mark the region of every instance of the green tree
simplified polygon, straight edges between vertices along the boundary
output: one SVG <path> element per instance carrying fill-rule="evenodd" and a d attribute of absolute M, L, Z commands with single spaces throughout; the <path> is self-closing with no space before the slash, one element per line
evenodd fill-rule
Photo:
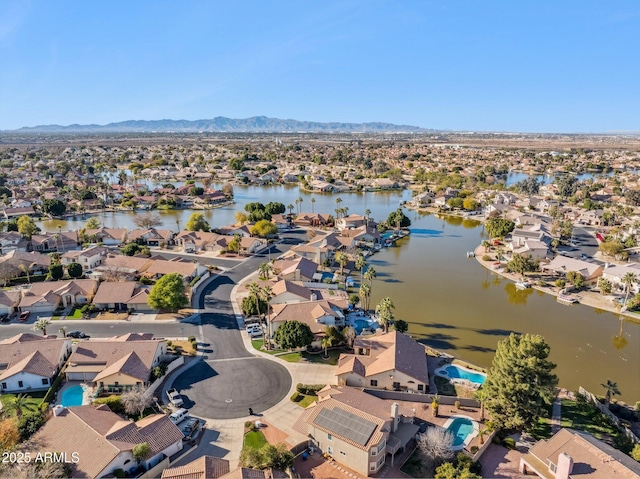
<path fill-rule="evenodd" d="M 45 199 L 42 204 L 42 209 L 44 213 L 54 216 L 61 216 L 66 210 L 66 204 L 60 200 L 56 199 Z"/>
<path fill-rule="evenodd" d="M 189 231 L 204 231 L 206 232 L 210 230 L 210 226 L 204 217 L 204 214 L 195 212 L 190 215 L 189 219 L 184 227 Z"/>
<path fill-rule="evenodd" d="M 356 256 L 355 265 L 356 269 L 360 271 L 360 281 L 362 284 L 364 272 L 364 267 L 367 265 L 366 260 L 361 251 L 360 251 L 357 257 Z"/>
<path fill-rule="evenodd" d="M 605 407 L 609 408 L 612 397 L 616 395 L 621 395 L 620 391 L 616 382 L 607 379 L 606 382 L 601 384 L 602 387 L 605 388 Z"/>
<path fill-rule="evenodd" d="M 81 265 L 78 263 L 74 262 L 67 265 L 67 271 L 70 277 L 75 278 L 80 278 L 83 274 L 83 269 Z"/>
<path fill-rule="evenodd" d="M 515 224 L 513 221 L 503 218 L 489 218 L 485 223 L 485 228 L 487 232 L 491 238 L 501 238 L 505 236 L 509 233 L 515 228 Z"/>
<path fill-rule="evenodd" d="M 171 273 L 161 277 L 152 288 L 149 294 L 148 299 L 149 305 L 154 309 L 159 309 L 176 310 L 185 306 L 189 302 L 185 293 L 185 288 L 183 278 L 179 273 Z"/>
<path fill-rule="evenodd" d="M 530 255 L 526 255 L 514 253 L 511 260 L 507 263 L 506 268 L 510 271 L 522 275 L 523 278 L 527 272 L 532 272 L 538 270 L 538 262 L 532 259 Z"/>
<path fill-rule="evenodd" d="M 279 202 L 270 202 L 265 205 L 265 211 L 271 215 L 277 214 L 281 214 L 285 213 L 286 209 L 285 205 L 283 203 Z"/>
<path fill-rule="evenodd" d="M 635 444 L 630 454 L 633 459 L 639 462 L 640 462 L 640 444 Z"/>
<path fill-rule="evenodd" d="M 254 295 L 250 295 L 243 298 L 241 305 L 242 311 L 245 316 L 253 316 L 258 315 L 262 312 L 267 311 L 267 306 L 265 302 L 260 299 L 258 304 Z"/>
<path fill-rule="evenodd" d="M 397 228 L 397 229 L 410 227 L 411 221 L 404 213 L 399 207 L 398 209 L 388 215 L 386 222 L 389 228 Z"/>
<path fill-rule="evenodd" d="M 406 333 L 408 330 L 408 323 L 403 320 L 399 319 L 395 321 L 393 326 L 396 331 L 402 333 Z"/>
<path fill-rule="evenodd" d="M 541 184 L 534 175 L 527 178 L 515 184 L 515 189 L 521 193 L 525 194 L 530 196 L 538 194 Z"/>
<path fill-rule="evenodd" d="M 624 246 L 621 241 L 616 239 L 604 241 L 600 243 L 598 248 L 604 255 L 611 256 L 615 256 L 619 254 L 624 250 Z"/>
<path fill-rule="evenodd" d="M 578 180 L 575 176 L 569 175 L 563 175 L 561 176 L 556 176 L 555 182 L 557 186 L 557 191 L 559 196 L 566 198 L 570 197 L 576 194 L 578 187 Z"/>
<path fill-rule="evenodd" d="M 264 238 L 278 234 L 278 228 L 276 224 L 268 220 L 264 219 L 259 221 L 254 225 L 250 229 L 251 234 L 260 237 Z"/>
<path fill-rule="evenodd" d="M 366 311 L 369 309 L 369 305 L 371 289 L 370 285 L 368 283 L 364 283 L 360 286 L 359 291 L 359 295 L 362 308 Z"/>
<path fill-rule="evenodd" d="M 227 242 L 227 250 L 231 252 L 239 253 L 240 252 L 241 244 L 241 236 L 238 234 L 234 234 L 233 238 Z"/>
<path fill-rule="evenodd" d="M 151 450 L 149 445 L 146 441 L 138 444 L 134 446 L 132 450 L 132 455 L 139 465 L 143 460 L 147 458 Z"/>
<path fill-rule="evenodd" d="M 602 295 L 607 295 L 611 293 L 612 289 L 612 282 L 603 277 L 600 277 L 598 281 L 598 288 L 599 288 Z"/>
<path fill-rule="evenodd" d="M 285 471 L 293 465 L 294 457 L 293 453 L 283 443 L 279 443 L 276 445 L 267 444 L 262 448 L 262 452 L 265 467 L 272 468 L 279 471 Z"/>
<path fill-rule="evenodd" d="M 578 272 L 574 271 L 570 271 L 566 273 L 566 277 L 569 282 L 577 289 L 580 290 L 584 285 L 584 278 L 582 274 Z"/>
<path fill-rule="evenodd" d="M 463 208 L 468 211 L 473 211 L 477 210 L 480 206 L 480 203 L 472 197 L 468 197 L 463 200 Z"/>
<path fill-rule="evenodd" d="M 49 273 L 51 277 L 54 281 L 60 280 L 64 275 L 64 270 L 62 265 L 58 263 L 55 263 L 50 265 L 49 269 Z"/>
<path fill-rule="evenodd" d="M 336 262 L 340 265 L 340 275 L 342 275 L 344 270 L 344 266 L 346 266 L 347 265 L 349 261 L 349 257 L 343 252 L 337 252 L 334 258 Z"/>
<path fill-rule="evenodd" d="M 24 413 L 28 413 L 37 411 L 37 406 L 33 400 L 26 394 L 18 394 L 11 398 L 6 404 L 6 409 L 11 412 L 15 414 L 18 419 L 22 417 Z"/>
<path fill-rule="evenodd" d="M 628 298 L 632 285 L 638 281 L 638 278 L 636 274 L 632 272 L 628 272 L 622 277 L 622 282 L 625 286 L 626 291 L 624 305 L 626 307 Z"/>
<path fill-rule="evenodd" d="M 265 303 L 266 307 L 266 311 L 267 321 L 266 320 L 267 332 L 266 330 L 267 340 L 266 345 L 268 350 L 271 349 L 271 321 L 269 320 L 270 314 L 270 302 L 274 295 L 273 291 L 270 286 L 266 285 L 261 288 L 260 292 L 259 299 Z"/>
<path fill-rule="evenodd" d="M 235 171 L 242 171 L 244 167 L 244 161 L 240 158 L 231 158 L 228 164 L 230 169 L 234 170 Z"/>
<path fill-rule="evenodd" d="M 270 277 L 270 275 L 273 270 L 273 266 L 269 263 L 264 262 L 259 265 L 258 270 L 260 277 L 268 280 Z"/>
<path fill-rule="evenodd" d="M 141 251 L 141 246 L 134 242 L 133 242 L 126 245 L 122 248 L 121 249 L 122 254 L 128 256 L 133 256 L 137 254 L 137 253 Z"/>
<path fill-rule="evenodd" d="M 538 419 L 552 403 L 555 397 L 554 389 L 558 383 L 558 377 L 552 373 L 556 366 L 548 360 L 550 348 L 542 336 L 538 335 L 512 333 L 509 337 L 499 342 L 491 367 L 488 372 L 484 386 L 487 398 L 485 406 L 498 428 L 533 429 Z"/>
<path fill-rule="evenodd" d="M 50 319 L 42 317 L 44 318 L 38 318 L 34 324 L 33 329 L 37 331 L 42 331 L 44 337 L 45 336 L 47 335 L 47 328 L 50 323 Z"/>
<path fill-rule="evenodd" d="M 28 412 L 20 417 L 18 424 L 18 428 L 20 435 L 21 441 L 25 441 L 35 433 L 45 422 L 45 417 L 41 411 L 36 411 L 32 412 Z"/>
<path fill-rule="evenodd" d="M 102 223 L 95 217 L 90 217 L 87 221 L 85 225 L 86 230 L 87 229 L 98 229 L 102 227 Z"/>
<path fill-rule="evenodd" d="M 282 349 L 291 349 L 309 346 L 313 340 L 314 336 L 310 328 L 307 324 L 294 320 L 286 321 L 275 331 L 274 338 L 277 344 L 279 344 Z"/>
<path fill-rule="evenodd" d="M 40 232 L 40 228 L 37 227 L 33 219 L 28 216 L 24 215 L 18 218 L 17 223 L 18 230 L 22 235 L 28 239 L 31 239 L 32 236 Z"/>
<path fill-rule="evenodd" d="M 389 297 L 384 297 L 376 307 L 375 311 L 378 318 L 379 323 L 384 327 L 385 333 L 388 332 L 390 324 L 393 322 L 394 317 L 392 312 L 395 307 L 392 301 Z"/>

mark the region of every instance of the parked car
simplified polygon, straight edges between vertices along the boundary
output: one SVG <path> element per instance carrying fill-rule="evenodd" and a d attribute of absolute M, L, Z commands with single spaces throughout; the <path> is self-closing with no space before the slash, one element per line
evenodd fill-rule
<path fill-rule="evenodd" d="M 19 319 L 21 321 L 26 321 L 30 314 L 30 311 L 24 311 L 20 314 Z"/>
<path fill-rule="evenodd" d="M 6 323 L 4 322 L 10 322 L 11 319 L 9 315 L 5 314 L 4 314 L 0 316 L 0 322 Z"/>
<path fill-rule="evenodd" d="M 188 441 L 196 437 L 200 430 L 201 424 L 200 420 L 197 418 L 190 418 L 187 422 L 183 430 L 184 436 L 183 440 Z"/>
<path fill-rule="evenodd" d="M 170 388 L 172 389 L 167 390 L 167 396 L 170 402 L 173 406 L 178 407 L 182 406 L 184 402 L 183 401 L 179 393 L 175 388 Z"/>
<path fill-rule="evenodd" d="M 83 339 L 89 339 L 90 337 L 91 336 L 87 335 L 81 331 L 74 331 L 67 333 L 67 335 L 66 336 L 70 338 Z"/>
<path fill-rule="evenodd" d="M 250 337 L 260 337 L 264 334 L 263 333 L 261 326 L 258 324 L 253 324 L 246 326 L 246 331 Z"/>

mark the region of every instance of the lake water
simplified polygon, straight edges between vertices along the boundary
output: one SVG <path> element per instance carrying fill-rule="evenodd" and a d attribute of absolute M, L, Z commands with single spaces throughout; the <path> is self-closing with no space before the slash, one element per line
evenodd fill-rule
<path fill-rule="evenodd" d="M 640 400 L 640 324 L 619 321 L 618 316 L 581 305 L 567 306 L 557 303 L 555 298 L 533 289 L 517 290 L 514 284 L 481 267 L 475 259 L 467 259 L 465 253 L 474 249 L 485 237 L 482 225 L 475 221 L 451 217 L 443 218 L 405 210 L 412 221 L 412 234 L 396 246 L 385 249 L 368 259 L 378 272 L 373 284 L 371 305 L 375 305 L 382 297 L 389 296 L 396 306 L 395 317 L 408 321 L 410 334 L 431 346 L 483 367 L 489 367 L 498 341 L 512 332 L 542 334 L 551 346 L 551 358 L 556 364 L 561 386 L 574 389 L 581 385 L 595 393 L 604 393 L 600 385 L 609 378 L 617 382 L 623 399 L 629 402 Z M 296 198 L 303 197 L 302 211 L 312 211 L 311 198 L 316 199 L 313 208 L 316 212 L 334 213 L 337 197 L 342 199 L 341 207 L 349 207 L 349 213 L 363 214 L 369 208 L 373 219 L 383 219 L 403 201 L 411 199 L 411 191 L 380 193 L 347 193 L 328 195 L 303 193 L 296 187 L 243 187 L 235 186 L 235 205 L 203 212 L 210 224 L 220 226 L 234 222 L 234 213 L 247 203 L 276 201 L 295 205 Z M 133 228 L 133 211 L 97 215 L 106 226 Z M 192 211 L 159 212 L 167 228 L 175 228 L 177 218 L 183 227 Z M 85 219 L 73 221 L 46 221 L 41 226 L 48 231 L 57 231 L 57 227 L 76 229 L 84 225 Z"/>

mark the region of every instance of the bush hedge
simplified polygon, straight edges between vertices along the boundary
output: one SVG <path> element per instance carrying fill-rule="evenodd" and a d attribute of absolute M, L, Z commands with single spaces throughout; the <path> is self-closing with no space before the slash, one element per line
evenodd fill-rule
<path fill-rule="evenodd" d="M 317 395 L 317 392 L 326 386 L 323 384 L 305 384 L 299 383 L 295 386 L 298 393 L 306 395 Z"/>
<path fill-rule="evenodd" d="M 116 413 L 124 413 L 125 411 L 124 405 L 121 400 L 121 397 L 116 395 L 112 395 L 110 396 L 96 399 L 92 402 L 95 404 L 104 404 L 108 405 L 111 410 Z"/>

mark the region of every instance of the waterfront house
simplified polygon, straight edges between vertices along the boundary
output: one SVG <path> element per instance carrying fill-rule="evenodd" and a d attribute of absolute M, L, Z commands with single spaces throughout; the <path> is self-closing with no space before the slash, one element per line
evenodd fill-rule
<path fill-rule="evenodd" d="M 336 228 L 341 231 L 341 230 L 355 228 L 366 225 L 367 223 L 367 217 L 360 215 L 352 214 L 347 216 L 336 219 Z"/>
<path fill-rule="evenodd" d="M 0 263 L 6 263 L 12 266 L 17 270 L 19 275 L 24 274 L 25 269 L 32 273 L 38 274 L 47 272 L 49 267 L 51 264 L 51 256 L 35 252 L 29 252 L 18 250 L 11 250 L 0 258 Z"/>
<path fill-rule="evenodd" d="M 142 443 L 147 443 L 150 449 L 149 454 L 139 464 L 146 470 L 151 470 L 155 472 L 154 467 L 165 467 L 170 464 L 170 458 L 183 449 L 183 434 L 177 426 L 173 424 L 167 414 L 153 414 L 135 422 L 127 420 L 116 414 L 106 405 L 95 406 L 88 405 L 70 408 L 54 407 L 54 414 L 36 434 L 28 442 L 23 449 L 32 452 L 32 457 L 42 451 L 53 451 L 65 454 L 71 470 L 71 477 L 83 477 L 95 479 L 113 476 L 114 471 L 119 469 L 131 473 L 138 469 L 138 463 L 133 455 L 133 448 Z M 72 461 L 73 453 L 79 458 L 77 462 Z"/>
<path fill-rule="evenodd" d="M 640 479 L 640 463 L 606 443 L 597 439 L 588 433 L 563 428 L 549 439 L 539 441 L 520 459 L 519 472 L 523 474 L 534 475 L 543 479 L 569 479 L 573 478 L 590 479 Z"/>
<path fill-rule="evenodd" d="M 272 286 L 273 298 L 268 302 L 272 305 L 303 302 L 312 300 L 314 296 L 311 290 L 299 284 L 286 280 L 279 280 Z"/>
<path fill-rule="evenodd" d="M 433 203 L 436 197 L 434 193 L 428 191 L 416 195 L 412 198 L 411 202 L 413 206 L 418 207 L 425 207 Z"/>
<path fill-rule="evenodd" d="M 135 335 L 130 337 L 126 335 L 107 339 L 84 341 L 80 343 L 72 354 L 65 372 L 67 379 L 93 383 L 101 391 L 119 393 L 138 387 L 148 385 L 152 369 L 160 364 L 166 354 L 166 341 L 161 339 L 150 339 L 146 336 Z"/>
<path fill-rule="evenodd" d="M 54 251 L 59 252 L 63 252 L 78 249 L 78 239 L 77 232 L 73 231 L 64 231 L 66 232 L 54 233 L 45 232 L 31 236 L 31 247 L 33 251 L 42 252 Z"/>
<path fill-rule="evenodd" d="M 611 264 L 606 264 L 603 270 L 602 277 L 610 281 L 613 287 L 621 291 L 626 291 L 626 285 L 623 281 L 623 279 L 627 273 L 632 273 L 636 275 L 636 277 L 640 277 L 640 264 L 636 263 L 629 263 L 624 265 Z M 636 294 L 639 290 L 639 284 L 636 282 L 631 285 L 631 290 Z"/>
<path fill-rule="evenodd" d="M 348 306 L 348 302 L 339 298 L 338 300 L 321 300 L 282 304 L 274 304 L 271 309 L 273 311 L 269 317 L 272 335 L 284 322 L 294 320 L 307 324 L 316 337 L 316 341 L 323 336 L 327 327 L 332 326 L 343 326 L 345 317 L 342 311 Z"/>
<path fill-rule="evenodd" d="M 312 238 L 308 243 L 297 245 L 291 248 L 291 251 L 301 256 L 313 261 L 318 264 L 322 264 L 326 260 L 331 261 L 336 251 L 345 248 L 345 245 L 350 245 L 354 241 L 349 238 L 342 238 L 336 233 L 330 233 L 325 235 L 319 234 Z"/>
<path fill-rule="evenodd" d="M 64 338 L 59 339 L 54 336 L 45 337 L 28 333 L 22 333 L 0 341 L 0 393 L 16 393 L 48 389 L 53 379 L 71 353 L 72 343 L 70 339 Z"/>
<path fill-rule="evenodd" d="M 394 331 L 367 337 L 357 337 L 354 343 L 354 354 L 341 354 L 338 363 L 336 374 L 339 384 L 357 387 L 365 387 L 426 393 L 429 383 L 426 353 L 422 345 L 405 334 Z"/>
<path fill-rule="evenodd" d="M 4 233 L 0 233 L 0 254 L 6 255 L 9 252 L 16 250 L 21 251 L 27 251 L 28 245 L 28 241 L 25 240 L 19 232 L 15 231 L 11 231 Z"/>
<path fill-rule="evenodd" d="M 330 219 L 328 214 L 314 213 L 301 213 L 297 215 L 293 221 L 293 224 L 300 227 L 309 227 L 328 226 L 330 223 Z"/>
<path fill-rule="evenodd" d="M 90 242 L 97 243 L 101 243 L 107 246 L 118 246 L 126 243 L 127 233 L 127 228 L 106 228 L 102 227 L 97 229 L 86 229 L 84 233 L 85 238 Z"/>
<path fill-rule="evenodd" d="M 184 251 L 188 253 L 209 252 L 218 252 L 224 249 L 226 243 L 221 235 L 212 232 L 194 231 L 188 231 L 184 230 L 176 235 L 175 240 L 176 245 Z"/>
<path fill-rule="evenodd" d="M 551 272 L 564 277 L 568 272 L 573 271 L 581 274 L 586 282 L 597 280 L 603 273 L 604 267 L 603 265 L 561 255 L 557 255 L 550 263 L 541 265 L 541 270 L 544 272 Z"/>
<path fill-rule="evenodd" d="M 166 245 L 171 244 L 174 236 L 174 234 L 171 230 L 150 228 L 151 229 L 135 229 L 128 232 L 127 238 L 129 242 L 134 242 L 152 247 L 158 247 L 163 244 Z"/>
<path fill-rule="evenodd" d="M 273 268 L 278 278 L 283 280 L 296 281 L 302 281 L 309 282 L 313 281 L 319 266 L 317 263 L 300 256 L 293 256 L 280 260 L 276 260 L 273 264 Z"/>
<path fill-rule="evenodd" d="M 380 472 L 389 453 L 392 465 L 396 454 L 407 448 L 418 430 L 418 426 L 412 423 L 410 414 L 401 414 L 399 404 L 386 402 L 355 388 L 329 386 L 318 393 L 319 401 L 303 411 L 300 417 L 293 426 L 294 433 L 307 440 L 309 445 L 332 458 L 338 463 L 366 477 Z"/>

